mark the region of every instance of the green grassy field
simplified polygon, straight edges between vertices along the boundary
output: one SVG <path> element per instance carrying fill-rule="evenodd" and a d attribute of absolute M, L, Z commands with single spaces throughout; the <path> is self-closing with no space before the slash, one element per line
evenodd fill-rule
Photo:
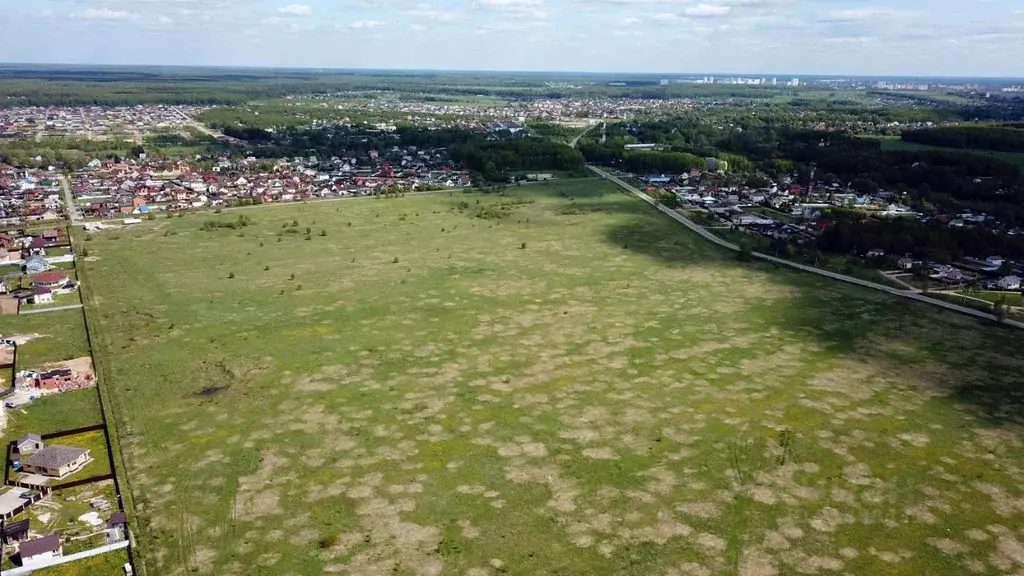
<path fill-rule="evenodd" d="M 1024 305 L 1022 301 L 1022 294 L 1015 292 L 980 292 L 976 293 L 972 293 L 971 296 L 994 303 L 999 302 L 1004 302 L 1006 305 L 1018 307 Z"/>
<path fill-rule="evenodd" d="M 589 180 L 522 188 L 509 198 L 457 194 L 270 207 L 149 222 L 134 228 L 96 234 L 82 276 L 104 394 L 115 417 L 127 471 L 141 558 L 149 575 L 408 574 L 710 575 L 853 574 L 921 575 L 1014 574 L 1024 567 L 1024 501 L 1021 334 L 928 307 L 765 265 L 739 263 L 642 203 Z M 205 220 L 228 222 L 241 214 L 256 220 L 248 227 L 200 231 Z M 294 219 L 313 235 L 285 233 Z"/>
<path fill-rule="evenodd" d="M 85 327 L 81 310 L 69 310 L 26 315 L 0 315 L 0 333 L 7 337 L 19 335 L 39 335 L 19 347 L 18 356 L 18 369 L 37 368 L 46 363 L 72 359 L 89 355 L 89 347 L 85 332 Z"/>
<path fill-rule="evenodd" d="M 102 417 L 95 389 L 85 389 L 43 397 L 27 405 L 7 410 L 8 426 L 0 435 L 0 439 L 4 443 L 19 438 L 28 433 L 46 434 L 75 429 L 102 423 Z"/>

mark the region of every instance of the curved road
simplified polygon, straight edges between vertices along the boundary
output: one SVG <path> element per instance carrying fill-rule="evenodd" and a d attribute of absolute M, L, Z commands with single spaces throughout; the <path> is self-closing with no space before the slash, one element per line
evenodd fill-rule
<path fill-rule="evenodd" d="M 904 291 L 887 286 L 797 263 L 765 254 L 753 252 L 752 257 L 848 283 L 883 292 L 900 297 L 936 306 L 960 313 L 995 322 L 997 318 L 992 314 L 947 302 L 933 299 L 918 293 Z M 621 179 L 599 168 L 588 165 L 591 170 L 637 196 L 704 238 L 720 246 L 738 252 L 740 246 L 722 239 L 673 210 L 662 205 L 653 198 Z M 1001 324 L 1024 329 L 1024 322 L 1004 318 Z"/>

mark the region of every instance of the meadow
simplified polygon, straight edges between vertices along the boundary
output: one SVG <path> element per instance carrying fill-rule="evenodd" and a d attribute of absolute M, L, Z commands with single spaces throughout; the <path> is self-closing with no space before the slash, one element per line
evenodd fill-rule
<path fill-rule="evenodd" d="M 762 264 L 743 264 L 604 182 L 588 181 L 510 188 L 507 197 L 461 193 L 262 207 L 167 219 L 95 234 L 80 271 L 104 398 L 116 427 L 143 574 L 352 575 L 622 574 L 673 576 L 819 574 L 1017 574 L 1024 566 L 1024 454 L 1021 333 L 924 306 Z"/>

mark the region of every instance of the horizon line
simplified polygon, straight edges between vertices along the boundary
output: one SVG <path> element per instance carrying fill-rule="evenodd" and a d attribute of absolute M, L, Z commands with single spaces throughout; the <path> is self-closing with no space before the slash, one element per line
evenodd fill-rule
<path fill-rule="evenodd" d="M 265 70 L 319 71 L 330 72 L 385 72 L 456 73 L 523 74 L 547 75 L 632 76 L 666 77 L 677 76 L 725 76 L 807 78 L 821 79 L 862 78 L 939 79 L 1002 81 L 1024 81 L 1024 78 L 1008 76 L 967 76 L 961 75 L 909 73 L 905 74 L 865 74 L 769 72 L 640 72 L 567 70 L 477 69 L 409 68 L 392 68 L 304 66 L 243 65 L 221 64 L 116 64 L 65 62 L 0 62 L 0 69 L 7 67 L 74 67 L 87 69 L 112 68 L 179 68 Z"/>

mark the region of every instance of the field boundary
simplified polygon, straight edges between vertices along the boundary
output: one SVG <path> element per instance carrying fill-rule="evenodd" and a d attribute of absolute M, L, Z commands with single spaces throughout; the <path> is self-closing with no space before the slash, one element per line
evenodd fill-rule
<path fill-rule="evenodd" d="M 118 438 L 116 414 L 105 398 L 103 388 L 106 381 L 103 368 L 104 364 L 97 350 L 85 304 L 88 298 L 84 287 L 89 286 L 91 297 L 91 286 L 82 278 L 87 275 L 85 266 L 79 267 L 76 262 L 76 271 L 79 282 L 79 296 L 82 303 L 81 310 L 87 343 L 89 348 L 97 383 L 96 389 L 111 469 L 111 476 L 117 497 L 119 510 L 126 513 L 131 520 L 136 519 L 133 495 L 125 461 Z M 142 576 L 146 574 L 144 564 L 136 561 L 134 552 L 135 546 L 130 524 L 126 535 L 128 543 L 127 552 L 129 562 L 134 572 Z M 74 245 L 75 239 L 69 227 L 68 232 L 69 241 Z M 122 479 L 125 486 L 128 490 L 121 489 Z M 76 251 L 76 259 L 81 252 Z"/>
<path fill-rule="evenodd" d="M 920 294 L 898 290 L 891 287 L 793 262 L 780 258 L 757 252 L 752 252 L 751 256 L 758 259 L 878 291 L 953 311 L 1019 329 L 1024 329 L 1024 322 L 1008 319 L 999 320 L 995 315 L 974 309 L 926 297 Z M 706 239 L 733 252 L 740 252 L 740 247 L 717 236 L 678 213 L 666 207 L 653 198 L 615 176 L 599 168 L 588 165 L 591 170 L 635 195 Z"/>

